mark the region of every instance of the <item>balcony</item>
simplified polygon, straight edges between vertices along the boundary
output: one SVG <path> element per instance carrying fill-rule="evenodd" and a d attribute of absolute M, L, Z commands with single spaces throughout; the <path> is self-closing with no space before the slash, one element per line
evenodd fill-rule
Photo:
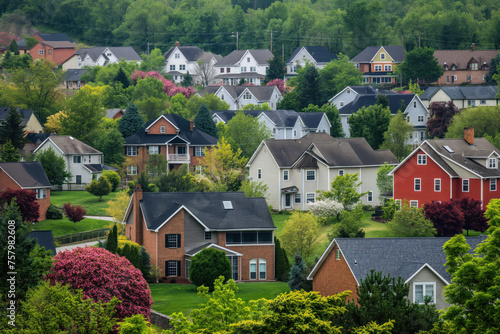
<path fill-rule="evenodd" d="M 168 154 L 167 157 L 167 161 L 170 163 L 189 163 L 190 161 L 190 156 L 186 154 Z"/>

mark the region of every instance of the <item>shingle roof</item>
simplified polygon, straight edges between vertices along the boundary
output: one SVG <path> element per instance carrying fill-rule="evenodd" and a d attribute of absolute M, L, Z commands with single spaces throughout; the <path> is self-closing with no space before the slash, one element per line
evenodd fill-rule
<path fill-rule="evenodd" d="M 351 60 L 354 63 L 366 63 L 370 62 L 380 49 L 380 46 L 369 46 Z M 397 45 L 395 46 L 383 46 L 383 47 L 395 62 L 403 62 L 405 54 L 403 47 Z"/>
<path fill-rule="evenodd" d="M 217 62 L 215 65 L 217 67 L 228 66 L 232 66 L 239 62 L 247 51 L 252 55 L 259 65 L 266 65 L 269 63 L 266 61 L 273 59 L 273 55 L 270 50 L 266 49 L 257 49 L 255 50 L 235 50 L 225 57 Z"/>
<path fill-rule="evenodd" d="M 87 55 L 94 61 L 97 61 L 98 57 L 104 52 L 105 48 L 106 47 L 95 47 L 91 48 L 82 48 L 78 49 L 75 53 L 76 55 L 80 55 L 82 59 Z"/>
<path fill-rule="evenodd" d="M 327 63 L 335 59 L 338 59 L 336 55 L 329 52 L 325 47 L 321 46 L 303 46 L 305 47 L 300 47 L 296 48 L 290 57 L 287 63 L 288 63 L 292 62 L 293 58 L 297 55 L 302 48 L 305 48 L 307 51 L 313 58 L 317 63 Z"/>
<path fill-rule="evenodd" d="M 420 97 L 423 100 L 429 100 L 440 90 L 447 94 L 451 99 L 456 100 L 472 100 L 495 99 L 495 97 L 498 92 L 498 85 L 492 85 L 490 86 L 454 86 L 432 87 L 427 88 L 424 92 Z"/>
<path fill-rule="evenodd" d="M 39 43 L 50 46 L 51 47 L 55 49 L 70 48 L 76 48 L 77 46 L 77 44 L 71 42 L 65 41 L 40 41 Z"/>
<path fill-rule="evenodd" d="M 86 144 L 75 138 L 70 136 L 50 136 L 47 140 L 51 141 L 65 154 L 103 154 L 99 151 Z M 38 146 L 37 150 L 41 147 L 42 146 Z"/>
<path fill-rule="evenodd" d="M 31 142 L 36 144 L 40 144 L 51 135 L 53 136 L 55 134 L 47 133 L 29 133 L 26 135 L 26 139 Z"/>
<path fill-rule="evenodd" d="M 84 164 L 83 166 L 87 169 L 92 173 L 100 173 L 104 171 L 105 170 L 113 171 L 117 172 L 119 170 L 116 168 L 108 165 L 102 164 Z"/>
<path fill-rule="evenodd" d="M 86 69 L 68 69 L 65 73 L 64 81 L 80 81 L 82 76 L 83 75 L 89 71 Z"/>
<path fill-rule="evenodd" d="M 347 115 L 355 113 L 363 107 L 368 107 L 376 104 L 377 95 L 373 94 L 366 95 L 362 94 L 358 94 L 353 101 L 347 104 L 339 109 L 340 113 L 341 114 Z M 387 95 L 383 94 L 388 98 L 389 102 L 389 108 L 392 114 L 396 114 L 403 102 L 407 108 L 411 101 L 415 96 L 415 94 L 391 94 Z"/>
<path fill-rule="evenodd" d="M 17 108 L 17 110 L 20 114 L 22 118 L 21 126 L 26 126 L 31 117 L 34 113 L 34 110 L 28 110 Z M 5 120 L 6 119 L 7 119 L 9 112 L 10 114 L 11 108 L 9 107 L 0 107 L 0 122 Z"/>
<path fill-rule="evenodd" d="M 275 86 L 235 86 L 226 85 L 222 86 L 207 86 L 201 95 L 215 94 L 221 87 L 223 87 L 233 99 L 237 99 L 247 88 L 259 101 L 267 101 L 271 100 L 273 92 L 275 91 Z"/>
<path fill-rule="evenodd" d="M 108 47 L 108 48 L 113 54 L 113 55 L 119 59 L 124 59 L 128 61 L 141 61 L 142 59 L 139 55 L 132 47 L 128 46 L 123 46 L 125 47 Z"/>
<path fill-rule="evenodd" d="M 0 163 L 0 167 L 6 173 L 18 184 L 23 188 L 42 188 L 51 187 L 51 184 L 48 179 L 41 163 L 37 161 L 33 162 L 6 162 Z"/>
<path fill-rule="evenodd" d="M 39 246 L 43 247 L 47 250 L 51 250 L 54 256 L 55 254 L 56 256 L 56 249 L 53 237 L 52 231 L 50 230 L 40 230 L 36 231 L 33 231 L 29 233 L 29 237 L 35 239 L 36 239 L 37 242 Z"/>
<path fill-rule="evenodd" d="M 297 121 L 298 118 L 301 118 L 307 128 L 317 128 L 324 115 L 322 112 L 313 112 L 309 113 L 303 112 L 298 112 L 291 110 L 246 110 L 242 112 L 246 115 L 249 115 L 255 117 L 259 117 L 261 114 L 266 116 L 278 127 L 293 127 Z M 227 110 L 223 111 L 212 111 L 211 113 L 216 115 L 226 123 L 232 119 L 236 114 L 237 110 Z"/>
<path fill-rule="evenodd" d="M 176 46 L 178 47 L 171 47 L 164 55 L 164 59 L 168 59 L 173 51 L 177 48 L 183 55 L 188 61 L 197 61 L 204 53 L 205 52 L 198 47 L 196 46 Z"/>
<path fill-rule="evenodd" d="M 113 109 L 107 109 L 106 112 L 106 117 L 109 118 L 113 118 L 120 110 L 124 112 L 124 110 L 120 108 L 117 108 Z"/>
<path fill-rule="evenodd" d="M 271 217 L 264 198 L 246 198 L 244 192 L 205 192 L 201 193 L 197 192 L 181 193 L 156 193 L 144 192 L 140 205 L 145 219 L 146 225 L 149 230 L 154 230 L 161 226 L 164 222 L 183 206 L 188 210 L 206 226 L 211 230 L 230 230 L 253 229 L 276 229 Z M 228 210 L 224 209 L 223 201 L 231 201 L 233 209 Z"/>
<path fill-rule="evenodd" d="M 445 62 L 451 70 L 452 65 L 456 66 L 457 70 L 467 69 L 470 60 L 474 58 L 478 63 L 478 69 L 485 63 L 489 67 L 492 59 L 498 54 L 497 50 L 434 50 L 434 57 L 437 58 L 439 64 L 444 68 Z"/>
<path fill-rule="evenodd" d="M 73 42 L 73 40 L 65 33 L 38 33 L 38 37 L 39 36 L 45 41 L 64 41 Z"/>

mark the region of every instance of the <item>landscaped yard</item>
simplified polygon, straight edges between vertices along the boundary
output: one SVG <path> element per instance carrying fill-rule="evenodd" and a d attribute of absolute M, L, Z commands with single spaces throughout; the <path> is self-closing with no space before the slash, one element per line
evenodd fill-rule
<path fill-rule="evenodd" d="M 63 219 L 57 220 L 47 220 L 36 223 L 33 227 L 34 230 L 52 230 L 53 235 L 54 237 L 59 236 L 71 234 L 79 232 L 88 231 L 104 228 L 108 226 L 113 222 L 109 221 L 101 220 L 96 219 L 86 218 L 76 224 L 76 231 L 74 228 L 74 224 L 68 218 L 64 217 Z"/>
<path fill-rule="evenodd" d="M 51 199 L 51 203 L 61 208 L 65 203 L 70 203 L 73 205 L 80 205 L 85 207 L 87 211 L 87 215 L 100 216 L 98 215 L 106 216 L 105 210 L 108 206 L 107 202 L 115 198 L 117 192 L 110 193 L 109 195 L 103 197 L 103 201 L 100 203 L 99 198 L 85 191 L 51 191 L 50 197 Z"/>
<path fill-rule="evenodd" d="M 182 312 L 187 316 L 192 309 L 196 308 L 200 304 L 205 303 L 205 299 L 197 296 L 197 287 L 194 285 L 180 284 L 150 284 L 150 288 L 152 293 L 154 303 L 153 308 L 154 310 L 167 315 L 170 315 L 175 312 Z M 240 289 L 235 295 L 245 301 L 253 300 L 262 298 L 271 299 L 284 292 L 290 291 L 287 283 L 281 282 L 253 282 L 251 283 L 237 283 L 236 286 Z"/>

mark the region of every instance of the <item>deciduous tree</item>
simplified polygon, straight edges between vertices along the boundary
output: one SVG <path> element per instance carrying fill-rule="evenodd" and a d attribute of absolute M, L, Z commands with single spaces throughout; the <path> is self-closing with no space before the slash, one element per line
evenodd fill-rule
<path fill-rule="evenodd" d="M 310 105 L 302 110 L 304 112 L 324 112 L 326 115 L 331 125 L 330 134 L 332 137 L 339 138 L 345 137 L 345 133 L 343 129 L 341 118 L 339 111 L 336 106 L 332 106 L 325 103 L 321 108 L 317 106 Z"/>
<path fill-rule="evenodd" d="M 355 67 L 353 63 L 349 61 L 349 57 L 347 55 L 339 54 L 337 58 L 331 61 L 323 68 L 319 71 L 321 82 L 321 90 L 325 100 L 329 100 L 342 90 L 348 86 L 359 85 L 361 84 L 362 76 L 361 72 L 357 69 Z"/>
<path fill-rule="evenodd" d="M 347 121 L 349 125 L 350 137 L 364 137 L 373 149 L 378 149 L 382 144 L 384 140 L 384 134 L 388 129 L 392 115 L 389 108 L 385 108 L 381 105 L 374 105 L 367 107 L 363 107 L 349 117 Z"/>
<path fill-rule="evenodd" d="M 353 174 L 347 173 L 342 176 L 339 175 L 335 177 L 331 184 L 331 191 L 321 191 L 319 194 L 319 199 L 332 199 L 343 205 L 344 209 L 348 210 L 352 209 L 355 204 L 361 199 L 361 197 L 367 194 L 367 192 L 363 193 L 358 193 L 356 189 L 360 187 L 361 183 L 362 182 L 358 182 L 358 173 Z"/>
<path fill-rule="evenodd" d="M 116 195 L 114 199 L 107 202 L 108 206 L 105 210 L 106 214 L 113 217 L 114 222 L 121 222 L 124 217 L 125 213 L 130 201 L 130 196 L 128 195 L 126 190 L 120 190 Z"/>
<path fill-rule="evenodd" d="M 125 140 L 122 135 L 118 129 L 114 128 L 109 130 L 103 130 L 99 133 L 95 134 L 95 137 L 93 141 L 93 147 L 103 153 L 104 161 L 105 164 L 112 164 L 119 165 L 123 164 L 124 156 L 123 156 Z"/>
<path fill-rule="evenodd" d="M 86 212 L 85 208 L 83 206 L 75 205 L 72 206 L 70 203 L 66 203 L 62 206 L 64 207 L 65 214 L 68 218 L 68 219 L 74 223 L 74 228 L 76 231 L 76 223 L 84 219 Z"/>
<path fill-rule="evenodd" d="M 388 193 L 393 191 L 393 176 L 388 175 L 392 170 L 395 166 L 387 164 L 385 161 L 384 164 L 378 169 L 377 174 L 376 182 L 379 193 L 379 201 L 384 204 L 386 199 L 385 199 L 384 195 Z"/>
<path fill-rule="evenodd" d="M 303 257 L 306 262 L 309 260 L 316 248 L 320 234 L 320 226 L 315 216 L 309 212 L 293 212 L 290 218 L 286 222 L 282 232 L 280 235 L 280 239 L 283 245 L 282 246 L 288 254 L 293 254 L 298 253 Z"/>
<path fill-rule="evenodd" d="M 434 49 L 426 47 L 416 48 L 406 53 L 404 61 L 398 66 L 396 71 L 403 75 L 404 80 L 415 80 L 413 81 L 421 80 L 425 82 L 431 82 L 435 81 L 443 75 L 444 71 L 438 61 L 434 56 Z"/>
<path fill-rule="evenodd" d="M 485 216 L 485 211 L 482 206 L 482 201 L 467 197 L 464 198 L 458 199 L 453 201 L 463 214 L 464 219 L 464 223 L 463 228 L 467 230 L 467 235 L 469 234 L 469 230 L 472 230 L 482 232 L 486 231 L 488 227 L 488 222 Z"/>
<path fill-rule="evenodd" d="M 225 280 L 229 279 L 232 273 L 230 260 L 223 251 L 213 248 L 205 248 L 194 256 L 191 261 L 189 272 L 189 277 L 192 283 L 198 286 L 206 286 L 210 291 L 214 291 L 214 283 L 219 276 L 223 276 Z"/>
<path fill-rule="evenodd" d="M 444 202 L 433 201 L 424 204 L 423 206 L 426 218 L 432 221 L 437 232 L 437 236 L 453 236 L 457 234 L 462 234 L 464 223 L 464 214 L 452 201 Z"/>
<path fill-rule="evenodd" d="M 15 202 L 24 222 L 29 222 L 34 223 L 38 222 L 39 216 L 39 205 L 36 200 L 36 195 L 35 191 L 31 190 L 21 189 L 12 189 L 8 188 L 0 192 L 0 207 L 4 205 L 8 205 L 15 201 Z"/>
<path fill-rule="evenodd" d="M 332 238 L 365 238 L 365 231 L 361 228 L 362 222 L 361 222 L 363 215 L 363 209 L 361 203 L 360 203 L 351 210 L 347 212 L 347 210 L 342 212 L 339 217 L 339 223 L 332 225 Z"/>
<path fill-rule="evenodd" d="M 431 237 L 437 234 L 436 228 L 430 220 L 426 218 L 422 209 L 410 207 L 407 202 L 403 202 L 399 210 L 395 211 L 392 219 L 387 223 L 387 227 L 391 236 L 394 237 Z"/>
<path fill-rule="evenodd" d="M 474 135 L 477 137 L 483 137 L 490 136 L 494 137 L 500 133 L 500 108 L 496 107 L 479 107 L 475 108 L 469 108 L 463 109 L 460 113 L 456 113 L 452 118 L 446 131 L 445 138 L 463 138 L 464 134 L 464 128 L 474 128 Z"/>
<path fill-rule="evenodd" d="M 430 116 L 427 122 L 427 128 L 429 136 L 432 137 L 443 138 L 447 131 L 452 119 L 455 115 L 460 113 L 460 111 L 450 100 L 449 102 L 432 102 L 430 105 Z"/>
<path fill-rule="evenodd" d="M 54 150 L 50 147 L 42 151 L 37 152 L 34 158 L 36 161 L 40 161 L 49 180 L 52 185 L 61 185 L 69 180 L 72 176 L 70 172 L 66 170 L 66 166 L 64 158 L 61 156 L 56 154 Z"/>
<path fill-rule="evenodd" d="M 106 177 L 101 176 L 98 180 L 93 179 L 90 184 L 91 185 L 86 186 L 86 191 L 90 193 L 95 196 L 99 197 L 99 201 L 102 201 L 102 196 L 106 196 L 107 195 L 111 192 L 112 188 L 111 184 Z"/>
<path fill-rule="evenodd" d="M 398 111 L 396 115 L 392 117 L 388 126 L 387 131 L 383 134 L 384 140 L 381 146 L 382 149 L 388 149 L 395 155 L 397 159 L 402 160 L 411 152 L 411 145 L 408 144 L 408 141 L 413 130 L 413 126 L 405 120 L 407 119 L 402 112 Z"/>

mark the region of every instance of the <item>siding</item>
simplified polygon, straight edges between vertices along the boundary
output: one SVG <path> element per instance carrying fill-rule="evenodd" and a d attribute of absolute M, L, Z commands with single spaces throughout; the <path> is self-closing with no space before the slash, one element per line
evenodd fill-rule
<path fill-rule="evenodd" d="M 441 310 L 446 308 L 450 306 L 450 304 L 446 303 L 444 296 L 444 291 L 445 283 L 436 275 L 432 271 L 426 267 L 424 268 L 416 275 L 412 279 L 409 283 L 410 284 L 409 299 L 412 303 L 414 300 L 414 283 L 436 283 L 436 308 Z"/>

